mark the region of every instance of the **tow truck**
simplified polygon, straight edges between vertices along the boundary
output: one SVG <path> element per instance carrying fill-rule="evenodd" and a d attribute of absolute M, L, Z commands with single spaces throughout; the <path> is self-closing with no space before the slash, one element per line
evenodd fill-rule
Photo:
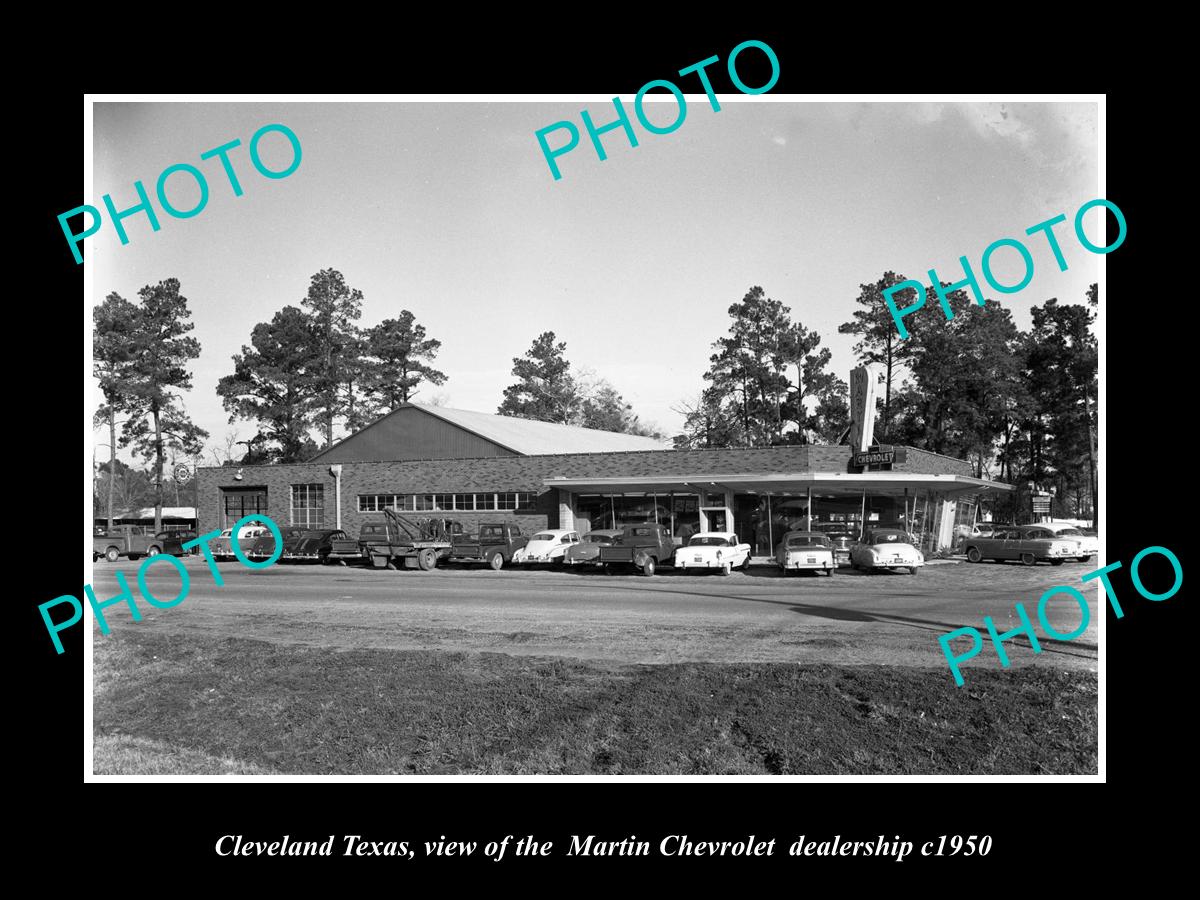
<path fill-rule="evenodd" d="M 385 520 L 383 533 L 372 535 L 370 543 L 365 543 L 363 549 L 370 557 L 372 565 L 377 568 L 433 570 L 440 561 L 450 555 L 452 534 L 459 525 L 442 519 L 411 520 L 390 509 L 384 509 Z"/>

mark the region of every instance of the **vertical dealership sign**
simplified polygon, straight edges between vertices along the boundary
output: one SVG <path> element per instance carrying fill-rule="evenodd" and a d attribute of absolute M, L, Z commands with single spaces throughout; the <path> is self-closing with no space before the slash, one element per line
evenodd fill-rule
<path fill-rule="evenodd" d="M 880 376 L 879 366 L 875 363 L 852 369 L 850 380 L 850 406 L 851 418 L 850 443 L 853 450 L 857 453 L 865 452 L 872 443 L 877 392 Z"/>

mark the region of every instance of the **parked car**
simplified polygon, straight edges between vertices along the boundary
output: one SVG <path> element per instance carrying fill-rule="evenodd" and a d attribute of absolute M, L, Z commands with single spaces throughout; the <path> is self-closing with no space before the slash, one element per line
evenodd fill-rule
<path fill-rule="evenodd" d="M 183 555 L 182 542 L 196 536 L 192 533 L 181 539 L 176 538 L 174 532 L 162 532 L 157 535 L 146 535 L 135 530 L 137 526 L 126 525 L 116 527 L 110 531 L 100 526 L 94 528 L 93 541 L 93 561 L 103 558 L 115 563 L 122 556 L 134 561 L 144 556 L 153 556 L 163 552 L 175 555 Z"/>
<path fill-rule="evenodd" d="M 1094 556 L 1099 554 L 1099 542 L 1098 537 L 1094 532 L 1089 535 L 1082 529 L 1068 523 L 1040 523 L 1037 527 L 1053 532 L 1055 536 L 1074 539 L 1080 543 L 1080 555 L 1075 558 L 1081 562 L 1087 562 Z"/>
<path fill-rule="evenodd" d="M 857 532 L 853 531 L 844 523 L 818 523 L 814 525 L 814 530 L 824 534 L 829 540 L 834 552 L 835 562 L 839 565 L 849 565 L 851 561 L 851 548 L 857 539 Z"/>
<path fill-rule="evenodd" d="M 261 532 L 247 539 L 239 539 L 243 554 L 249 559 L 254 560 L 263 560 L 272 557 L 276 550 L 276 543 L 273 533 L 268 529 L 264 527 Z M 305 533 L 307 529 L 299 526 L 280 528 L 284 546 L 280 550 L 280 559 L 289 540 L 295 540 Z"/>
<path fill-rule="evenodd" d="M 891 527 L 876 527 L 867 531 L 863 540 L 855 544 L 851 550 L 851 562 L 854 568 L 872 571 L 880 569 L 907 568 L 912 576 L 917 574 L 918 569 L 925 565 L 924 555 L 915 547 L 915 539 L 902 529 Z"/>
<path fill-rule="evenodd" d="M 236 558 L 232 547 L 232 526 L 221 531 L 219 536 L 212 541 L 210 546 L 214 560 L 232 560 Z M 244 555 L 250 542 L 265 533 L 269 535 L 269 530 L 265 526 L 248 524 L 239 528 L 239 544 Z"/>
<path fill-rule="evenodd" d="M 494 570 L 498 570 L 511 561 L 515 552 L 526 545 L 528 538 L 521 535 L 519 526 L 506 523 L 480 524 L 478 533 L 474 535 L 454 535 L 452 539 L 449 558 L 455 561 L 466 562 L 485 562 Z"/>
<path fill-rule="evenodd" d="M 1070 538 L 1057 536 L 1054 532 L 1041 526 L 1011 526 L 998 528 L 990 538 L 970 538 L 964 545 L 968 561 L 978 563 L 986 559 L 999 561 L 1019 560 L 1025 565 L 1033 566 L 1039 561 L 1048 561 L 1054 565 L 1060 565 L 1070 558 L 1078 558 L 1081 553 L 1079 542 Z"/>
<path fill-rule="evenodd" d="M 615 529 L 598 529 L 583 535 L 581 541 L 568 547 L 564 555 L 563 561 L 565 565 L 598 564 L 601 546 L 611 545 L 615 537 L 620 535 L 622 531 Z"/>
<path fill-rule="evenodd" d="M 599 559 L 606 573 L 613 574 L 621 568 L 633 566 L 641 570 L 643 575 L 652 576 L 659 565 L 672 565 L 677 549 L 668 526 L 654 523 L 626 525 L 611 545 L 601 545 Z"/>
<path fill-rule="evenodd" d="M 516 549 L 512 556 L 512 563 L 553 563 L 562 565 L 565 554 L 570 547 L 579 543 L 578 531 L 570 530 L 548 530 L 535 533 L 523 547 Z"/>
<path fill-rule="evenodd" d="M 326 564 L 329 553 L 332 551 L 334 541 L 349 540 L 346 532 L 339 529 L 317 529 L 313 530 L 302 530 L 289 536 L 285 531 L 282 559 L 315 561 Z"/>
<path fill-rule="evenodd" d="M 720 571 L 722 575 L 729 575 L 734 568 L 745 569 L 749 565 L 752 549 L 750 544 L 739 542 L 738 536 L 731 532 L 702 532 L 692 536 L 686 545 L 677 549 L 674 555 L 674 567 L 682 571 L 713 570 Z"/>
<path fill-rule="evenodd" d="M 343 565 L 353 562 L 367 563 L 371 561 L 370 550 L 371 545 L 386 545 L 388 541 L 386 523 L 368 523 L 362 525 L 357 540 L 348 536 L 341 538 L 334 537 L 330 541 L 330 550 L 326 557 L 326 562 L 339 562 Z"/>
<path fill-rule="evenodd" d="M 835 557 L 835 550 L 829 537 L 822 532 L 790 531 L 784 535 L 776 548 L 775 555 L 776 564 L 786 573 L 803 570 L 824 571 L 830 576 L 834 575 L 838 564 Z"/>

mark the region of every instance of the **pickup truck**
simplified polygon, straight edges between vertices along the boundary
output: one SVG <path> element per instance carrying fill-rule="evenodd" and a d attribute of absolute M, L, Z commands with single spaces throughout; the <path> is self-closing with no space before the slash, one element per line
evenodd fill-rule
<path fill-rule="evenodd" d="M 367 523 L 362 526 L 357 540 L 348 536 L 332 539 L 330 550 L 325 561 L 346 565 L 350 562 L 370 562 L 370 547 L 377 545 L 384 545 L 388 543 L 387 523 Z"/>
<path fill-rule="evenodd" d="M 663 565 L 673 565 L 676 548 L 668 526 L 651 523 L 624 526 L 620 536 L 616 537 L 611 544 L 600 548 L 599 561 L 607 574 L 613 574 L 621 567 L 634 566 L 647 576 L 653 575 L 657 567 Z"/>
<path fill-rule="evenodd" d="M 177 541 L 168 541 L 167 536 L 158 536 L 136 533 L 131 526 L 126 525 L 109 531 L 102 528 L 97 528 L 93 538 L 93 562 L 103 557 L 110 562 L 115 562 L 123 556 L 135 561 L 144 556 L 154 556 L 167 550 L 177 556 L 183 552 Z"/>
<path fill-rule="evenodd" d="M 513 553 L 526 545 L 528 538 L 521 535 L 519 526 L 508 524 L 481 524 L 476 535 L 453 535 L 449 557 L 451 561 L 470 562 L 486 562 L 492 570 L 499 570 L 507 563 L 511 562 Z"/>

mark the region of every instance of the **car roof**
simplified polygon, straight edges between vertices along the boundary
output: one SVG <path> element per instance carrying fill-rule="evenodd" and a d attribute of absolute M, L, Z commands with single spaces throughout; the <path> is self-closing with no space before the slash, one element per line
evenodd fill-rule
<path fill-rule="evenodd" d="M 827 533 L 820 531 L 789 531 L 783 535 L 782 540 L 786 540 L 795 537 L 828 537 Z"/>
<path fill-rule="evenodd" d="M 549 534 L 558 537 L 573 533 L 577 533 L 575 529 L 540 529 L 535 532 L 535 534 Z"/>
<path fill-rule="evenodd" d="M 592 535 L 613 536 L 617 536 L 623 534 L 622 529 L 593 529 L 586 534 Z"/>
<path fill-rule="evenodd" d="M 692 536 L 692 540 L 703 537 L 719 537 L 729 539 L 736 537 L 736 534 L 732 532 L 719 532 L 710 531 L 706 532 L 699 532 L 693 535 Z"/>

